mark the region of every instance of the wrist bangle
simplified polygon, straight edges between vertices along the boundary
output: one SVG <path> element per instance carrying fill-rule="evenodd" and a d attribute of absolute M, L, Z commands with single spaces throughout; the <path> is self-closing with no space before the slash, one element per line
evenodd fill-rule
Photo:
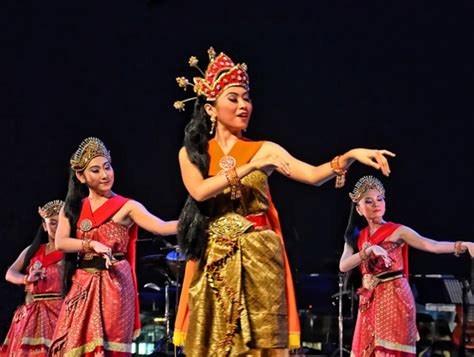
<path fill-rule="evenodd" d="M 339 155 L 335 157 L 334 157 L 330 163 L 330 166 L 332 170 L 336 175 L 336 179 L 335 186 L 336 188 L 340 188 L 344 186 L 345 184 L 345 178 L 347 171 L 347 170 L 341 168 L 339 161 L 340 156 Z"/>
<path fill-rule="evenodd" d="M 82 252 L 87 253 L 85 254 L 90 253 L 94 252 L 94 251 L 90 245 L 91 244 L 91 240 L 89 237 L 88 239 L 84 239 L 82 242 Z"/>
<path fill-rule="evenodd" d="M 370 246 L 371 246 L 369 242 L 368 244 L 364 244 L 364 245 L 360 251 L 359 250 L 359 255 L 362 262 L 368 261 L 370 257 L 369 256 L 366 251 Z"/>
<path fill-rule="evenodd" d="M 234 200 L 240 198 L 242 194 L 241 189 L 241 184 L 240 179 L 234 167 L 224 171 L 224 174 L 226 178 L 231 189 L 231 200 Z"/>
<path fill-rule="evenodd" d="M 30 284 L 30 282 L 28 282 L 27 277 L 28 279 L 28 274 L 25 274 L 23 280 L 23 284 L 26 285 Z"/>
<path fill-rule="evenodd" d="M 462 241 L 456 241 L 454 244 L 454 254 L 457 258 L 458 257 L 463 253 L 467 250 L 466 249 L 462 247 Z"/>

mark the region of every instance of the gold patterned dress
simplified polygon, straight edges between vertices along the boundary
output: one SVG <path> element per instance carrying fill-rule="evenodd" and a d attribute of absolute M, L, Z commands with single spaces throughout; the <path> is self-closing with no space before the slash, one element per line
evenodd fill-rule
<path fill-rule="evenodd" d="M 234 356 L 248 353 L 256 349 L 287 349 L 291 343 L 288 311 L 296 311 L 293 287 L 282 239 L 273 228 L 271 213 L 273 208 L 269 194 L 268 177 L 263 171 L 256 170 L 241 179 L 241 199 L 232 200 L 230 188 L 206 202 L 207 214 L 209 218 L 209 235 L 205 257 L 197 264 L 189 288 L 188 302 L 189 314 L 185 337 L 185 352 L 187 356 Z M 175 336 L 180 333 L 182 310 L 178 314 Z M 299 342 L 299 322 L 292 317 L 293 325 L 298 327 L 293 331 Z M 216 155 L 211 155 L 211 164 L 210 175 L 214 172 L 212 158 Z M 246 141 L 240 141 L 240 146 L 245 148 Z M 181 300 L 186 292 L 185 285 Z M 184 302 L 180 301 L 180 311 Z M 234 149 L 234 156 L 238 156 Z"/>
<path fill-rule="evenodd" d="M 386 240 L 400 225 L 388 221 L 369 238 L 368 234 L 369 230 L 365 228 L 360 233 L 359 244 L 368 241 L 372 244 L 377 244 L 386 250 L 392 262 L 390 267 L 386 267 L 382 258 L 374 256 L 359 266 L 363 275 L 363 285 L 359 292 L 359 305 L 358 316 L 354 333 L 351 356 L 356 357 L 388 356 L 401 357 L 414 357 L 416 353 L 416 343 L 418 335 L 416 325 L 416 305 L 406 275 L 407 267 L 406 263 L 407 249 L 406 243 L 391 242 Z"/>
<path fill-rule="evenodd" d="M 132 342 L 134 331 L 137 327 L 136 318 L 138 313 L 136 303 L 136 285 L 134 277 L 134 259 L 130 260 L 128 255 L 134 243 L 136 232 L 136 225 L 129 229 L 109 219 L 127 202 L 127 199 L 117 195 L 107 201 L 95 211 L 91 211 L 90 203 L 86 197 L 78 224 L 77 238 L 95 240 L 111 248 L 113 253 L 116 258 L 124 257 L 106 270 L 103 264 L 94 264 L 104 260 L 96 255 L 82 255 L 78 267 L 73 276 L 71 288 L 64 301 L 55 331 L 54 338 L 50 351 L 51 356 L 71 357 L 82 356 L 99 356 L 120 357 L 131 356 Z M 80 223 L 90 221 L 89 226 Z"/>

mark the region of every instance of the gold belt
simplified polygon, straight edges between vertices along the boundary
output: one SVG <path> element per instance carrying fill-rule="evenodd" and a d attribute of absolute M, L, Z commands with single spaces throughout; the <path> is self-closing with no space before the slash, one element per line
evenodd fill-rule
<path fill-rule="evenodd" d="M 43 293 L 41 294 L 31 294 L 31 298 L 32 297 L 34 301 L 38 301 L 51 300 L 61 299 L 63 298 L 63 294 L 61 293 Z"/>
<path fill-rule="evenodd" d="M 369 274 L 364 274 L 362 280 L 362 284 L 363 288 L 370 290 L 372 290 L 379 284 L 404 277 L 404 275 L 403 271 L 395 271 L 393 272 L 383 273 L 375 275 Z"/>

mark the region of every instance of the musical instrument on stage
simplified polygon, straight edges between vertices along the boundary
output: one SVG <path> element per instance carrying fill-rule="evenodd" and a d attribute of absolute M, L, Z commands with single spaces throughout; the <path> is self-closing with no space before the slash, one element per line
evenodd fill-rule
<path fill-rule="evenodd" d="M 181 348 L 176 349 L 172 342 L 172 325 L 178 304 L 180 284 L 183 278 L 186 261 L 185 255 L 179 252 L 179 248 L 168 243 L 165 247 L 158 248 L 162 251 L 166 253 L 153 254 L 144 256 L 140 259 L 140 263 L 141 272 L 140 277 L 142 281 L 146 282 L 143 287 L 139 292 L 140 306 L 144 313 L 141 317 L 143 327 L 142 332 L 136 342 L 136 346 L 148 351 L 152 342 L 153 346 L 151 356 L 176 356 L 182 356 Z M 145 319 L 146 313 L 151 314 L 152 318 Z"/>
<path fill-rule="evenodd" d="M 471 259 L 471 273 L 470 284 L 466 281 L 463 282 L 462 291 L 462 302 L 456 306 L 456 312 L 457 324 L 453 332 L 452 338 L 455 345 L 467 349 L 474 350 L 474 298 L 472 293 L 472 289 L 474 281 L 474 268 L 473 259 Z"/>
<path fill-rule="evenodd" d="M 436 316 L 440 314 L 444 317 L 440 320 L 453 321 L 456 313 L 457 324 L 452 333 L 452 343 L 449 341 L 435 341 L 431 348 L 435 349 L 439 347 L 443 350 L 449 351 L 455 349 L 462 351 L 466 348 L 472 349 L 474 346 L 469 340 L 474 338 L 474 309 L 469 316 L 470 307 L 474 302 L 473 297 L 467 280 L 457 278 L 452 275 L 413 275 L 411 279 L 411 286 L 417 303 L 423 306 L 426 312 Z M 470 321 L 472 328 L 468 328 Z M 435 346 L 440 344 L 444 347 Z M 418 312 L 421 309 L 417 308 Z M 465 354 L 461 353 L 460 356 Z"/>
<path fill-rule="evenodd" d="M 350 344 L 352 336 L 354 313 L 354 303 L 356 299 L 356 295 L 353 288 L 347 287 L 347 281 L 341 276 L 334 274 L 303 274 L 296 286 L 297 301 L 300 309 L 299 312 L 301 327 L 301 336 L 302 346 L 308 348 L 312 349 L 314 353 L 325 353 L 329 356 L 334 356 L 344 354 L 349 355 Z M 343 325 L 348 333 L 343 335 Z"/>
<path fill-rule="evenodd" d="M 179 249 L 173 249 L 173 250 L 169 252 L 166 256 L 165 260 L 167 265 L 173 276 L 177 281 L 182 281 L 184 274 L 186 262 L 186 256 L 182 253 L 180 253 Z"/>

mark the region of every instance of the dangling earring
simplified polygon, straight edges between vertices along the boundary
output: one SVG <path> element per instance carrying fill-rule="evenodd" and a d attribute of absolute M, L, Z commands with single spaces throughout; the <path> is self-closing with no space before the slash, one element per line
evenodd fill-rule
<path fill-rule="evenodd" d="M 212 136 L 216 123 L 216 117 L 214 116 L 210 116 L 211 126 L 210 132 L 209 132 Z"/>

